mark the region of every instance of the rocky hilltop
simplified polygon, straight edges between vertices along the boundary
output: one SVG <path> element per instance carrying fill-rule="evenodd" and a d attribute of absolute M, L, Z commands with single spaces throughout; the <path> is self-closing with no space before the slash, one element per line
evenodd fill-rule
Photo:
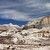
<path fill-rule="evenodd" d="M 42 28 L 44 26 L 49 26 L 50 24 L 50 16 L 45 16 L 39 20 L 35 21 L 29 22 L 25 25 L 24 29 L 35 28 Z"/>
<path fill-rule="evenodd" d="M 43 25 L 50 25 L 50 16 L 45 16 L 45 17 L 41 19 L 40 24 Z"/>

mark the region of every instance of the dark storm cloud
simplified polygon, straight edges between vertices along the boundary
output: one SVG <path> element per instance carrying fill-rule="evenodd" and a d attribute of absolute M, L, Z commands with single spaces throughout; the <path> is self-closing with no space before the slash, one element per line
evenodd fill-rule
<path fill-rule="evenodd" d="M 21 20 L 19 19 L 26 21 L 28 20 L 29 21 L 33 20 L 34 18 L 38 19 L 37 18 L 42 16 L 46 16 L 50 15 L 49 11 L 50 13 L 50 0 L 0 0 L 0 17 L 5 18 L 9 18 L 17 20 Z M 3 17 L 3 15 L 4 15 L 4 16 Z"/>

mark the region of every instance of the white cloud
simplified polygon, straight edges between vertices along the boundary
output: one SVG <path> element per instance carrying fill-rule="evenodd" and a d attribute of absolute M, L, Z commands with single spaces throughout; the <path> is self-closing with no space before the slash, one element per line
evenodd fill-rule
<path fill-rule="evenodd" d="M 35 8 L 39 10 L 40 9 L 44 9 L 42 10 L 49 9 L 50 9 L 50 2 L 49 1 L 47 2 L 44 0 L 37 0 L 39 1 L 35 0 L 26 0 L 26 2 L 24 2 L 25 6 L 30 8 Z M 48 4 L 48 2 L 49 2 L 49 3 Z M 34 10 L 35 9 L 33 9 L 33 10 Z"/>
<path fill-rule="evenodd" d="M 25 6 L 28 7 L 34 7 L 38 8 L 40 7 L 43 8 L 41 7 L 45 4 L 40 2 L 42 1 L 38 0 L 39 1 L 35 0 L 26 0 L 26 2 L 24 2 Z"/>
<path fill-rule="evenodd" d="M 34 19 L 32 19 L 27 15 L 29 14 L 24 13 L 14 10 L 5 10 L 1 12 L 0 13 L 1 14 L 2 14 L 1 18 L 12 19 L 22 21 L 32 21 Z"/>
<path fill-rule="evenodd" d="M 46 3 L 45 6 L 47 9 L 50 9 L 50 3 Z"/>

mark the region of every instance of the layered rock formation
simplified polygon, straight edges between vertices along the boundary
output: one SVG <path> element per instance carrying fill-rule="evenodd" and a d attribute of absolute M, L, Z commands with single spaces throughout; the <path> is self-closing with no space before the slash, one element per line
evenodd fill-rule
<path fill-rule="evenodd" d="M 40 28 L 40 29 L 44 26 L 49 26 L 50 24 L 50 16 L 45 16 L 39 20 L 30 22 L 27 24 L 26 24 L 24 28 L 26 29 L 33 28 Z"/>
<path fill-rule="evenodd" d="M 40 24 L 41 25 L 50 25 L 50 16 L 45 16 L 45 17 L 41 19 Z"/>
<path fill-rule="evenodd" d="M 36 21 L 31 21 L 33 22 L 29 22 L 22 28 L 24 29 L 35 28 L 37 26 L 35 25 L 39 23 Z"/>

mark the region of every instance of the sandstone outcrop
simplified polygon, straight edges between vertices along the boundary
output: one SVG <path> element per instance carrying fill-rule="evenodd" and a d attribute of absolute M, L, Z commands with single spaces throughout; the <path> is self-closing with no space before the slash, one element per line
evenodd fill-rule
<path fill-rule="evenodd" d="M 29 22 L 24 26 L 24 29 L 35 28 L 40 28 L 40 29 L 44 26 L 49 26 L 50 24 L 50 16 L 45 16 L 39 20 L 35 21 Z"/>
<path fill-rule="evenodd" d="M 37 24 L 38 26 L 39 22 L 40 21 L 31 21 L 33 22 L 29 22 L 22 28 L 25 29 L 35 28 Z"/>
<path fill-rule="evenodd" d="M 41 25 L 50 25 L 50 16 L 45 16 L 45 17 L 41 19 L 40 24 Z"/>

